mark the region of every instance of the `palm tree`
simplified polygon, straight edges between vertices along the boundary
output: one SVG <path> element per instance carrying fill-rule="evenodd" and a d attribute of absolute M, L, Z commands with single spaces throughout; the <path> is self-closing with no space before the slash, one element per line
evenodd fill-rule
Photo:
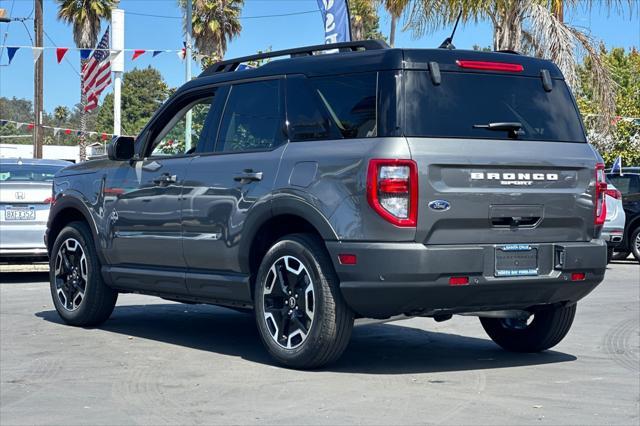
<path fill-rule="evenodd" d="M 391 24 L 389 38 L 389 43 L 392 48 L 395 43 L 395 35 L 397 22 L 405 10 L 408 6 L 410 2 L 409 0 L 384 0 L 384 6 L 386 10 L 387 10 L 391 17 Z"/>
<path fill-rule="evenodd" d="M 112 9 L 118 4 L 119 0 L 56 0 L 59 7 L 57 16 L 59 20 L 71 25 L 73 29 L 73 38 L 75 43 L 78 48 L 92 48 L 96 45 L 101 28 L 101 20 L 110 18 Z M 82 134 L 79 140 L 79 146 L 80 150 L 79 155 L 81 161 L 86 160 L 86 144 L 84 133 L 86 130 L 86 119 L 84 111 L 84 106 L 87 102 L 81 86 L 81 103 L 83 107 L 81 115 L 81 126 Z M 84 64 L 81 59 L 81 69 Z"/>
<path fill-rule="evenodd" d="M 61 105 L 59 105 L 55 107 L 54 112 L 54 117 L 58 126 L 59 126 L 63 123 L 66 122 L 70 114 L 69 108 L 65 106 Z"/>
<path fill-rule="evenodd" d="M 352 38 L 354 41 L 358 40 L 377 39 L 381 40 L 385 38 L 379 30 L 379 17 L 377 11 L 380 0 L 349 0 L 350 23 L 352 34 Z"/>
<path fill-rule="evenodd" d="M 244 0 L 193 0 L 192 25 L 192 30 L 196 48 L 200 55 L 207 57 L 203 62 L 215 62 L 223 59 L 227 49 L 228 42 L 238 36 L 242 30 L 242 26 L 239 20 L 242 8 L 244 4 Z M 186 9 L 186 4 L 185 0 L 180 0 L 181 8 Z"/>
<path fill-rule="evenodd" d="M 610 131 L 612 118 L 615 111 L 614 83 L 593 38 L 582 30 L 564 22 L 564 9 L 592 8 L 596 0 L 413 0 L 406 27 L 412 30 L 416 37 L 453 23 L 459 12 L 462 12 L 462 21 L 489 20 L 493 26 L 493 50 L 509 50 L 518 51 L 549 59 L 556 63 L 563 73 L 569 85 L 577 90 L 579 82 L 577 73 L 579 48 L 585 53 L 592 65 L 591 84 L 600 109 L 600 119 L 596 124 L 599 130 L 606 133 Z M 629 9 L 634 9 L 635 0 L 606 0 L 597 3 L 602 7 L 617 13 L 623 13 L 626 5 Z"/>

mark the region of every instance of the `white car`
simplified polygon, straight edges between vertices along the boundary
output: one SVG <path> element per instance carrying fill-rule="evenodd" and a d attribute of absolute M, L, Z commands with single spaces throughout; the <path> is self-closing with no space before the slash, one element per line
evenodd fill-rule
<path fill-rule="evenodd" d="M 619 245 L 623 241 L 625 224 L 625 213 L 623 209 L 622 196 L 619 190 L 611 183 L 608 181 L 608 188 L 605 196 L 606 200 L 606 220 L 600 237 L 607 242 L 608 251 L 607 256 L 608 262 L 612 258 L 615 247 Z"/>
<path fill-rule="evenodd" d="M 9 262 L 33 260 L 46 260 L 47 252 L 44 240 L 44 235 L 52 198 L 52 180 L 56 172 L 73 163 L 57 160 L 21 159 L 0 159 L 0 262 Z"/>

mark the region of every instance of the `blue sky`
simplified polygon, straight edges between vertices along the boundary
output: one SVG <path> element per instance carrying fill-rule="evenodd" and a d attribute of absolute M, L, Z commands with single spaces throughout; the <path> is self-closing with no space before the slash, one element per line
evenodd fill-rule
<path fill-rule="evenodd" d="M 275 50 L 323 42 L 323 27 L 316 0 L 245 0 L 242 23 L 243 29 L 241 36 L 230 43 L 226 57 L 242 56 L 271 47 Z M 172 19 L 133 15 L 139 13 L 180 17 L 177 0 L 122 0 L 120 6 L 126 12 L 125 33 L 125 48 L 147 49 L 181 49 L 183 40 L 181 19 Z M 640 14 L 636 8 L 631 18 L 622 18 L 596 6 L 591 10 L 579 10 L 565 17 L 567 21 L 573 25 L 589 29 L 594 37 L 602 40 L 607 47 L 621 46 L 627 48 L 640 46 Z M 69 51 L 61 64 L 57 64 L 54 50 L 45 50 L 44 107 L 51 112 L 56 105 L 73 105 L 79 101 L 79 51 Z M 7 51 L 3 48 L 0 65 L 0 96 L 33 98 L 33 59 L 31 51 L 26 49 L 19 50 L 11 64 L 7 67 Z M 170 86 L 178 86 L 184 82 L 184 63 L 173 53 L 164 53 L 154 58 L 149 53 L 131 62 L 131 52 L 127 52 L 125 66 L 127 70 L 151 65 L 159 69 Z M 45 46 L 74 46 L 71 28 L 56 20 L 57 4 L 52 0 L 44 0 L 44 12 Z M 475 44 L 486 46 L 491 45 L 492 36 L 491 27 L 487 22 L 459 26 L 454 43 L 459 48 L 470 48 Z M 32 44 L 22 23 L 14 22 L 10 24 L 0 24 L 0 44 L 10 46 Z M 400 47 L 437 47 L 451 30 L 444 30 L 414 40 L 410 33 L 398 33 L 396 45 Z M 33 0 L 0 0 L 0 7 L 12 12 L 11 17 L 27 17 L 32 13 Z M 388 34 L 389 18 L 381 9 L 380 27 L 384 33 Z M 298 15 L 264 18 L 252 18 L 257 16 L 285 14 L 296 12 L 310 12 Z M 33 21 L 26 21 L 29 30 L 33 35 Z M 194 76 L 200 71 L 194 62 Z"/>

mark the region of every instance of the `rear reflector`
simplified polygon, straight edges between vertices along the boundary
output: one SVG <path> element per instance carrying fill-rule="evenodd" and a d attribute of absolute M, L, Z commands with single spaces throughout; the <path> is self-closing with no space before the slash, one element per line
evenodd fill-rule
<path fill-rule="evenodd" d="M 494 62 L 483 61 L 463 60 L 457 60 L 456 62 L 459 67 L 469 69 L 510 72 L 522 72 L 524 69 L 522 65 L 514 63 Z"/>
<path fill-rule="evenodd" d="M 586 274 L 583 272 L 575 272 L 571 274 L 571 281 L 581 281 L 585 280 Z"/>
<path fill-rule="evenodd" d="M 469 277 L 450 277 L 449 280 L 449 285 L 454 286 L 464 285 L 468 285 L 469 283 Z"/>
<path fill-rule="evenodd" d="M 355 254 L 339 254 L 338 256 L 339 262 L 340 264 L 345 265 L 355 265 L 357 262 L 357 258 Z"/>

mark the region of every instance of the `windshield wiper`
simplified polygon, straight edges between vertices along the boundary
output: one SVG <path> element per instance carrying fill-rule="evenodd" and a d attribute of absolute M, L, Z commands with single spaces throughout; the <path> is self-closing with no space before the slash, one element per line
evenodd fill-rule
<path fill-rule="evenodd" d="M 524 133 L 521 131 L 522 123 L 518 122 L 492 122 L 485 124 L 474 124 L 472 128 L 480 128 L 493 131 L 507 131 L 510 138 L 515 138 Z"/>

